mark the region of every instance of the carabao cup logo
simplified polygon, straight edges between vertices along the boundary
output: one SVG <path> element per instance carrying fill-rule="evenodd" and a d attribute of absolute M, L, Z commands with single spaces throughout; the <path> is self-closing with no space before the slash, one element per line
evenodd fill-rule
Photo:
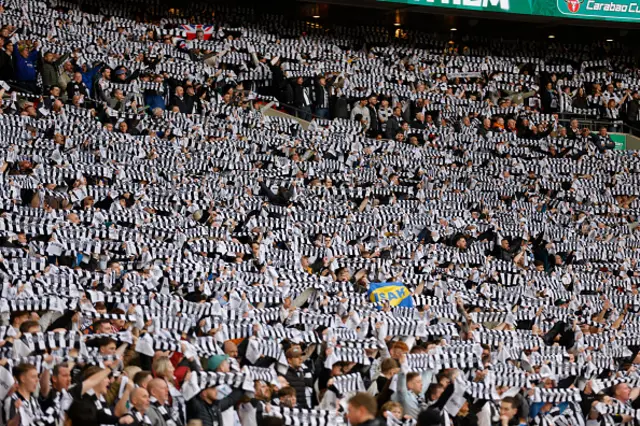
<path fill-rule="evenodd" d="M 576 13 L 579 11 L 581 4 L 584 0 L 564 0 L 566 1 L 568 10 L 572 13 Z"/>

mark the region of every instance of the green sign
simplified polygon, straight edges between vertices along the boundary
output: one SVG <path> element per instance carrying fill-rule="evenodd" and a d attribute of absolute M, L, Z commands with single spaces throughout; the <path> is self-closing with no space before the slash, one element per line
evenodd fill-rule
<path fill-rule="evenodd" d="M 640 21 L 640 0 L 513 0 L 378 0 L 378 1 L 402 3 L 410 5 L 440 7 L 464 10 L 496 12 L 564 18 L 568 18 L 632 22 Z"/>
<path fill-rule="evenodd" d="M 623 134 L 610 133 L 609 135 L 611 139 L 615 144 L 615 150 L 626 150 L 626 136 L 627 135 Z"/>

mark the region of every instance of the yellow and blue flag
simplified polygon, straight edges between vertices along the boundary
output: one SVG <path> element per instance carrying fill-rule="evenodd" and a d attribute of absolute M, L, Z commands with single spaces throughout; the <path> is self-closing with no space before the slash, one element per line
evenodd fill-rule
<path fill-rule="evenodd" d="M 368 293 L 370 301 L 377 305 L 381 306 L 384 301 L 387 301 L 392 308 L 397 306 L 413 308 L 414 304 L 411 294 L 407 288 L 401 282 L 379 282 L 377 283 L 370 283 Z"/>

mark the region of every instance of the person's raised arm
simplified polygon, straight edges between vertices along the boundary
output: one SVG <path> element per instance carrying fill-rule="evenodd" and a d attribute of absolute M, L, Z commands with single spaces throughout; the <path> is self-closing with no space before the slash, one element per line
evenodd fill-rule
<path fill-rule="evenodd" d="M 100 384 L 101 382 L 111 374 L 112 370 L 109 368 L 104 368 L 103 370 L 93 375 L 87 379 L 82 382 L 81 394 L 84 395 L 88 390 L 93 388 Z"/>

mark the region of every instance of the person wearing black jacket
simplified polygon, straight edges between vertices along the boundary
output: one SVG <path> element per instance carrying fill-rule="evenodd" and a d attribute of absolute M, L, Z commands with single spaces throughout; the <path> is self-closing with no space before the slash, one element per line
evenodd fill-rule
<path fill-rule="evenodd" d="M 184 95 L 184 88 L 181 86 L 176 86 L 174 96 L 172 97 L 171 104 L 172 106 L 176 106 L 180 109 L 180 113 L 189 113 L 187 101 Z"/>
<path fill-rule="evenodd" d="M 188 401 L 187 406 L 187 418 L 190 420 L 200 420 L 203 426 L 207 426 L 222 425 L 222 413 L 236 404 L 240 400 L 243 395 L 243 390 L 235 389 L 225 398 L 217 400 L 217 396 L 218 392 L 216 388 L 206 388 L 200 392 L 197 396 Z"/>
<path fill-rule="evenodd" d="M 269 62 L 269 67 L 271 71 L 272 75 L 272 95 L 282 101 L 286 102 L 284 95 L 285 89 L 288 84 L 281 66 L 281 63 L 279 57 L 273 57 Z"/>
<path fill-rule="evenodd" d="M 298 77 L 293 83 L 292 87 L 293 89 L 293 105 L 296 109 L 296 116 L 306 121 L 310 121 L 312 117 L 311 110 L 312 101 L 311 88 L 305 84 L 303 77 Z"/>
<path fill-rule="evenodd" d="M 545 87 L 541 92 L 542 111 L 547 114 L 552 113 L 558 112 L 559 106 L 559 101 L 558 96 L 551 82 L 548 82 Z"/>
<path fill-rule="evenodd" d="M 592 140 L 596 147 L 600 153 L 604 153 L 606 150 L 610 150 L 615 148 L 615 144 L 612 140 L 607 131 L 607 127 L 601 127 L 598 135 L 595 135 Z"/>
<path fill-rule="evenodd" d="M 394 108 L 392 116 L 388 120 L 385 133 L 385 137 L 388 139 L 394 139 L 397 132 L 401 127 L 401 123 L 403 122 L 402 117 L 402 109 L 399 107 Z"/>
<path fill-rule="evenodd" d="M 631 99 L 627 102 L 626 107 L 626 120 L 631 123 L 636 123 L 640 121 L 639 117 L 640 109 L 640 95 L 637 91 L 633 91 L 631 95 Z"/>
<path fill-rule="evenodd" d="M 4 38 L 0 38 L 0 80 L 6 81 L 14 79 L 14 69 L 12 56 L 7 44 L 13 49 L 12 43 L 6 43 Z"/>
<path fill-rule="evenodd" d="M 73 77 L 73 79 L 67 86 L 67 95 L 68 99 L 72 100 L 75 95 L 81 95 L 85 97 L 89 97 L 88 90 L 82 79 L 82 73 L 76 72 Z"/>
<path fill-rule="evenodd" d="M 297 402 L 299 408 L 310 408 L 307 393 L 310 392 L 313 385 L 312 378 L 307 376 L 302 368 L 303 358 L 303 352 L 297 347 L 293 347 L 286 351 L 286 356 L 289 367 L 285 375 L 284 376 L 291 387 L 295 389 Z"/>
<path fill-rule="evenodd" d="M 326 119 L 330 119 L 330 104 L 331 94 L 330 87 L 327 86 L 326 78 L 324 76 L 320 76 L 315 83 L 314 88 L 314 93 L 313 100 L 314 112 L 317 117 Z"/>

